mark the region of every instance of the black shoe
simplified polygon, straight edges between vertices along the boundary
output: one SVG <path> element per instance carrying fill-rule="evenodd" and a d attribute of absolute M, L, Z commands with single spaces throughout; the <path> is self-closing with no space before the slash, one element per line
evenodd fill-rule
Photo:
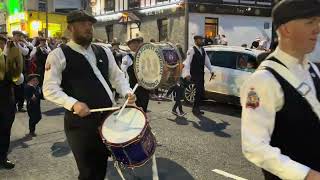
<path fill-rule="evenodd" d="M 38 135 L 34 132 L 30 132 L 28 135 L 32 137 L 36 137 Z"/>
<path fill-rule="evenodd" d="M 194 109 L 192 110 L 193 114 L 197 115 L 201 115 L 205 113 L 204 112 L 199 110 L 200 109 Z"/>
<path fill-rule="evenodd" d="M 179 114 L 175 111 L 170 112 L 175 115 L 177 115 Z"/>
<path fill-rule="evenodd" d="M 15 166 L 15 164 L 10 161 L 7 159 L 3 161 L 0 161 L 0 168 L 9 169 L 13 169 Z"/>
<path fill-rule="evenodd" d="M 21 108 L 20 109 L 19 107 L 18 112 L 27 112 L 25 109 Z"/>

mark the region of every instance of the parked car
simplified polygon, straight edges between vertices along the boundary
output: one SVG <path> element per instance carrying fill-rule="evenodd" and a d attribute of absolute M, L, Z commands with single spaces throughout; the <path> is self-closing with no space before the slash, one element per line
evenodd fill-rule
<path fill-rule="evenodd" d="M 232 46 L 224 46 L 215 45 L 211 46 L 205 46 L 204 48 L 208 55 L 211 62 L 211 64 L 216 76 L 210 80 L 211 75 L 207 68 L 205 68 L 205 99 L 211 99 L 215 101 L 234 104 L 240 104 L 239 98 L 240 88 L 244 82 L 256 69 L 258 65 L 257 57 L 266 52 L 263 51 L 248 49 L 242 47 Z M 186 102 L 193 103 L 195 96 L 195 85 L 191 82 L 184 80 L 185 92 L 184 98 Z"/>

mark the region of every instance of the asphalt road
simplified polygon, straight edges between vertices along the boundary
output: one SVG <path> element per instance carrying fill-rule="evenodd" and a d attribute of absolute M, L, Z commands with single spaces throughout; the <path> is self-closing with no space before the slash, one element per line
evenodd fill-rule
<path fill-rule="evenodd" d="M 259 180 L 263 178 L 260 169 L 245 160 L 241 152 L 240 133 L 240 117 L 241 111 L 239 107 L 211 102 L 206 102 L 204 107 L 205 113 L 202 117 L 195 117 L 191 112 L 191 107 L 187 106 L 182 107 L 188 114 L 184 117 L 177 117 L 171 114 L 171 108 L 173 103 L 169 101 L 150 101 L 149 107 L 150 111 L 148 114 L 151 120 L 151 126 L 159 144 L 156 150 L 156 163 L 150 160 L 146 165 L 133 171 L 129 170 L 124 170 L 124 175 L 126 179 L 144 179 L 149 180 L 153 178 L 152 168 L 152 164 L 156 166 L 158 174 L 160 180 L 221 180 L 230 179 L 211 170 L 226 172 L 241 178 L 253 180 Z M 70 180 L 77 179 L 78 171 L 72 154 L 66 142 L 63 127 L 63 109 L 58 107 L 47 101 L 42 101 L 42 106 L 43 118 L 37 126 L 37 137 L 29 138 L 25 136 L 28 132 L 28 118 L 27 113 L 17 113 L 12 131 L 11 144 L 9 159 L 16 163 L 16 167 L 12 170 L 8 170 L 0 169 L 0 180 L 8 179 L 19 180 Z M 106 179 L 113 180 L 119 180 L 121 179 L 113 166 L 113 162 L 110 160 Z"/>

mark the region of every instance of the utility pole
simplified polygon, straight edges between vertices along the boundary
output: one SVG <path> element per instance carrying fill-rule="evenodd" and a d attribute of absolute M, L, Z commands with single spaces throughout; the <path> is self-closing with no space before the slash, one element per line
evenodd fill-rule
<path fill-rule="evenodd" d="M 45 37 L 48 38 L 48 1 L 50 0 L 46 0 L 46 10 L 45 8 L 46 12 L 45 11 L 46 14 L 46 24 Z"/>
<path fill-rule="evenodd" d="M 189 31 L 189 2 L 188 0 L 184 0 L 185 6 L 185 45 L 184 47 L 186 53 L 188 49 Z"/>

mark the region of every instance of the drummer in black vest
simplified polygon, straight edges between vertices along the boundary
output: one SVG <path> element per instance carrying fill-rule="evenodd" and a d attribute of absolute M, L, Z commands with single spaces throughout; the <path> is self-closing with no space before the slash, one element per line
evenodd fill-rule
<path fill-rule="evenodd" d="M 0 168 L 10 169 L 14 168 L 15 164 L 9 160 L 8 161 L 7 155 L 9 147 L 10 141 L 11 130 L 13 122 L 14 122 L 16 109 L 15 103 L 14 90 L 14 86 L 22 84 L 24 80 L 24 75 L 23 77 L 22 73 L 18 81 L 14 82 L 11 77 L 10 78 L 6 72 L 0 72 L 0 73 L 4 74 L 4 76 L 0 81 Z M 4 56 L 3 51 L 4 50 L 7 39 L 6 37 L 0 35 L 0 56 Z M 2 67 L 6 63 L 4 62 L 0 62 Z M 1 58 L 0 59 L 2 61 L 2 60 L 6 61 L 5 57 Z"/>
<path fill-rule="evenodd" d="M 115 102 L 111 92 L 112 87 L 116 89 L 118 93 L 129 98 L 129 104 L 135 103 L 135 95 L 131 94 L 132 90 L 122 71 L 118 67 L 113 56 L 111 50 L 97 45 L 91 44 L 93 36 L 93 24 L 97 22 L 95 18 L 84 11 L 80 10 L 70 13 L 67 17 L 68 29 L 71 34 L 71 41 L 64 45 L 52 51 L 48 56 L 45 67 L 45 73 L 43 86 L 43 90 L 45 98 L 65 108 L 66 109 L 64 120 L 66 137 L 75 158 L 79 172 L 79 179 L 84 180 L 102 180 L 105 178 L 109 153 L 100 136 L 98 128 L 106 117 L 106 113 L 90 113 L 90 109 L 111 107 Z"/>
<path fill-rule="evenodd" d="M 320 33 L 320 0 L 314 0 L 305 1 L 299 0 L 283 0 L 273 8 L 272 14 L 273 22 L 279 38 L 279 42 L 278 46 L 274 52 L 268 56 L 264 63 L 273 63 L 290 71 L 283 74 L 279 71 L 274 70 L 270 67 L 261 67 L 246 81 L 241 90 L 242 118 L 242 149 L 244 154 L 247 159 L 263 169 L 264 179 L 271 180 L 287 179 L 294 180 L 320 180 L 320 120 L 316 112 L 319 107 L 314 107 L 310 101 L 306 100 L 305 96 L 314 96 L 314 101 L 319 102 L 320 98 L 320 81 L 318 68 L 305 58 L 305 55 L 313 51 Z M 290 73 L 296 79 L 302 82 L 299 88 L 295 88 L 284 76 Z"/>
<path fill-rule="evenodd" d="M 213 76 L 214 75 L 209 58 L 203 47 L 204 43 L 204 38 L 201 36 L 196 35 L 198 36 L 194 36 L 194 40 L 195 44 L 193 47 L 188 50 L 186 59 L 183 64 L 184 64 L 183 73 L 183 77 L 187 79 L 188 80 L 190 80 L 195 84 L 196 88 L 196 92 L 195 99 L 192 112 L 196 115 L 200 115 L 205 113 L 204 112 L 200 110 L 201 101 L 203 97 L 204 93 L 204 68 L 207 67 Z"/>
<path fill-rule="evenodd" d="M 129 79 L 130 87 L 132 88 L 134 87 L 136 83 L 138 83 L 136 76 L 134 72 L 134 66 L 133 68 L 135 58 L 134 57 L 138 50 L 140 46 L 143 42 L 143 38 L 139 37 L 135 38 L 134 38 L 127 41 L 127 44 L 131 51 L 130 53 L 123 57 L 121 67 L 122 71 L 126 73 Z M 136 104 L 137 106 L 142 108 L 144 112 L 147 112 L 147 109 L 149 101 L 149 91 L 146 89 L 140 86 L 139 86 L 135 92 L 137 99 Z"/>

